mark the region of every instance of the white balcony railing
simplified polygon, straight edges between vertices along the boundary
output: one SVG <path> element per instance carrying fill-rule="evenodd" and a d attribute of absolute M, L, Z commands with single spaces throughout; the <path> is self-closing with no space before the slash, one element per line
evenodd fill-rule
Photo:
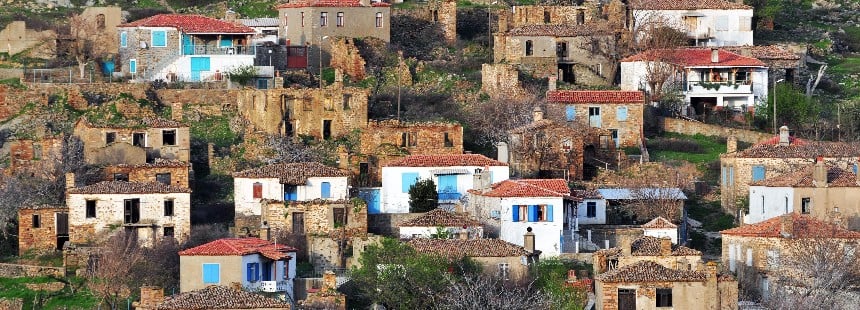
<path fill-rule="evenodd" d="M 746 81 L 737 81 L 733 82 L 727 81 L 692 81 L 688 83 L 688 93 L 705 94 L 752 94 L 753 83 Z"/>
<path fill-rule="evenodd" d="M 260 281 L 260 290 L 264 292 L 283 292 L 289 290 L 288 281 Z"/>

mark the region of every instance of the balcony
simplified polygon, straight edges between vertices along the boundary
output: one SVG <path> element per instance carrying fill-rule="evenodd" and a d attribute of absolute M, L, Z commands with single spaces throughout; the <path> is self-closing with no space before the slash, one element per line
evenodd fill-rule
<path fill-rule="evenodd" d="M 690 94 L 752 94 L 753 83 L 747 80 L 743 81 L 694 81 L 688 82 L 687 93 Z"/>
<path fill-rule="evenodd" d="M 255 55 L 256 51 L 256 47 L 247 45 L 237 45 L 226 47 L 222 47 L 210 45 L 183 45 L 182 48 L 183 55 Z"/>
<path fill-rule="evenodd" d="M 260 281 L 260 290 L 264 292 L 283 292 L 289 290 L 288 281 Z"/>

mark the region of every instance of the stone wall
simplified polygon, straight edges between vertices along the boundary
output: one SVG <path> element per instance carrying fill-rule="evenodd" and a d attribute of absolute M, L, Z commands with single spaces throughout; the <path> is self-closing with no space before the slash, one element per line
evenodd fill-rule
<path fill-rule="evenodd" d="M 282 201 L 266 200 L 262 201 L 262 211 L 261 220 L 266 221 L 271 229 L 307 235 L 363 235 L 367 233 L 367 208 L 363 201 L 358 199 L 354 200 L 329 201 L 325 200 L 299 201 L 293 201 L 286 204 Z M 293 227 L 293 217 L 294 213 L 303 213 L 304 231 L 296 232 Z M 342 208 L 347 218 L 344 226 L 335 225 L 334 209 Z"/>
<path fill-rule="evenodd" d="M 58 137 L 47 137 L 40 140 L 36 140 L 22 139 L 9 141 L 10 157 L 10 166 L 7 172 L 11 174 L 18 173 L 26 171 L 48 177 L 55 169 L 62 155 L 63 139 Z"/>
<path fill-rule="evenodd" d="M 482 64 L 481 79 L 482 77 L 482 92 L 486 93 L 492 98 L 519 98 L 526 94 L 518 78 L 519 72 L 514 65 L 502 63 L 499 64 Z"/>
<path fill-rule="evenodd" d="M 143 165 L 125 165 L 107 166 L 103 171 L 103 175 L 102 180 L 114 180 L 115 174 L 127 174 L 129 182 L 157 182 L 156 178 L 157 174 L 170 174 L 171 185 L 186 188 L 190 188 L 189 183 L 190 175 L 189 177 L 190 169 L 189 164 L 164 165 L 152 164 L 147 164 Z"/>
<path fill-rule="evenodd" d="M 8 53 L 10 56 L 24 52 L 28 52 L 26 56 L 41 58 L 49 58 L 55 56 L 56 46 L 56 33 L 52 30 L 47 30 L 39 31 L 31 29 L 27 29 L 25 21 L 13 21 L 6 26 L 3 30 L 0 30 L 0 52 Z"/>
<path fill-rule="evenodd" d="M 457 1 L 453 0 L 431 0 L 427 2 L 426 8 L 422 11 L 428 20 L 439 25 L 441 29 L 446 41 L 450 44 L 456 43 L 457 37 Z"/>
<path fill-rule="evenodd" d="M 660 118 L 661 130 L 668 132 L 678 133 L 688 135 L 702 134 L 708 136 L 718 136 L 726 138 L 733 134 L 738 139 L 736 140 L 754 144 L 773 137 L 774 134 L 733 128 L 716 125 L 707 124 L 695 121 L 666 117 Z"/>
<path fill-rule="evenodd" d="M 37 208 L 20 208 L 18 211 L 18 237 L 19 255 L 29 251 L 40 253 L 49 252 L 58 249 L 56 214 L 61 213 L 68 213 L 68 208 L 64 207 L 39 207 Z M 39 216 L 39 227 L 33 227 L 34 216 Z"/>
<path fill-rule="evenodd" d="M 330 67 L 341 70 L 344 74 L 349 76 L 352 81 L 362 81 L 365 77 L 365 61 L 359 53 L 358 49 L 351 38 L 345 38 L 344 37 L 331 39 L 330 55 L 331 55 Z"/>
<path fill-rule="evenodd" d="M 555 25 L 568 24 L 580 24 L 577 19 L 581 18 L 583 23 L 587 23 L 596 17 L 598 1 L 589 0 L 578 6 L 529 5 L 515 6 L 511 9 L 499 10 L 498 12 L 499 28 L 500 32 L 527 25 L 534 25 L 551 24 Z"/>
<path fill-rule="evenodd" d="M 61 267 L 50 267 L 44 266 L 22 265 L 0 263 L 0 278 L 43 277 L 51 276 L 58 277 L 65 277 L 65 268 Z"/>
<path fill-rule="evenodd" d="M 632 103 L 620 104 L 614 103 L 610 104 L 604 103 L 573 104 L 555 103 L 547 105 L 547 117 L 556 120 L 566 120 L 566 107 L 573 106 L 575 111 L 574 120 L 567 123 L 584 122 L 588 122 L 589 110 L 595 107 L 599 108 L 601 121 L 600 128 L 611 131 L 616 129 L 619 140 L 620 147 L 637 147 L 641 145 L 643 134 L 644 112 L 644 103 L 641 102 L 637 103 Z M 617 117 L 619 108 L 626 108 L 627 116 L 626 120 L 621 120 Z"/>
<path fill-rule="evenodd" d="M 152 128 L 116 127 L 107 128 L 92 126 L 83 121 L 79 121 L 75 126 L 74 133 L 84 144 L 84 157 L 87 162 L 93 164 L 140 164 L 139 154 L 134 159 L 124 158 L 123 153 L 140 153 L 134 151 L 135 146 L 131 146 L 132 150 L 127 151 L 116 149 L 118 145 L 130 145 L 133 141 L 133 135 L 137 133 L 145 133 L 144 140 L 145 160 L 158 158 L 188 162 L 190 158 L 190 132 L 188 126 Z M 163 130 L 175 130 L 174 145 L 164 144 L 163 139 Z M 108 144 L 106 138 L 106 133 L 115 133 L 115 141 Z"/>
<path fill-rule="evenodd" d="M 387 214 L 372 214 L 368 215 L 368 232 L 380 235 L 394 237 L 399 237 L 399 227 L 400 223 L 416 218 L 424 214 L 425 213 L 391 213 Z"/>

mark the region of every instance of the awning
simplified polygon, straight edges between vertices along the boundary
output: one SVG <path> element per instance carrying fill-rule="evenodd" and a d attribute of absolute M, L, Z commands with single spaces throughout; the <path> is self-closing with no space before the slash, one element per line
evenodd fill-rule
<path fill-rule="evenodd" d="M 682 16 L 687 17 L 704 17 L 705 15 L 699 12 L 695 11 L 689 11 L 682 13 Z"/>
<path fill-rule="evenodd" d="M 437 175 L 441 175 L 462 174 L 468 174 L 470 170 L 462 168 L 458 168 L 460 169 L 436 169 L 430 170 L 431 174 Z"/>

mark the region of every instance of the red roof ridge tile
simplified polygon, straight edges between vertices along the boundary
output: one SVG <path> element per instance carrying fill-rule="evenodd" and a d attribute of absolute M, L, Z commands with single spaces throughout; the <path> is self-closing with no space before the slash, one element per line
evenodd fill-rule
<path fill-rule="evenodd" d="M 687 48 L 665 49 L 658 49 L 648 50 L 622 59 L 621 62 L 654 61 L 658 60 L 663 61 L 677 65 L 689 67 L 766 67 L 765 63 L 756 58 L 743 56 L 718 47 L 719 62 L 713 63 L 711 57 L 711 48 L 685 47 Z"/>
<path fill-rule="evenodd" d="M 571 196 L 570 192 L 567 186 L 567 182 L 562 179 L 521 179 L 517 180 L 505 180 L 491 185 L 491 190 L 484 192 L 474 191 L 475 194 L 490 197 L 562 197 Z"/>

